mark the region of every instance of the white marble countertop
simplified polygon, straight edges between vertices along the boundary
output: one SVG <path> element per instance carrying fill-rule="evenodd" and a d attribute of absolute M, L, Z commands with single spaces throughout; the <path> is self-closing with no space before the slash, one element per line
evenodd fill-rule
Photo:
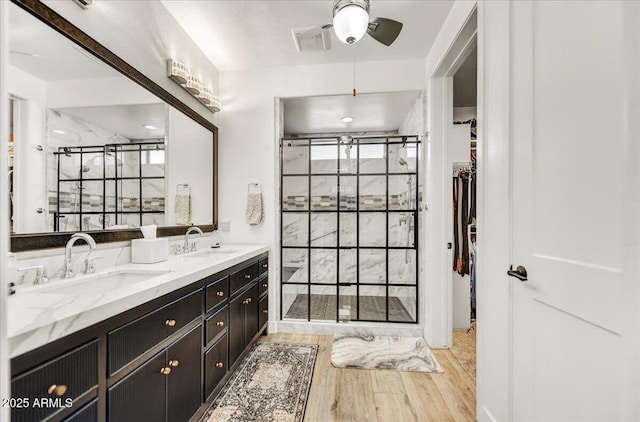
<path fill-rule="evenodd" d="M 149 279 L 130 284 L 121 283 L 104 293 L 83 293 L 79 283 L 77 292 L 57 292 L 50 287 L 55 283 L 65 283 L 67 280 L 53 279 L 39 291 L 37 286 L 17 290 L 16 294 L 9 297 L 7 302 L 9 349 L 11 358 L 15 357 L 152 300 L 226 269 L 269 250 L 267 245 L 225 245 L 221 249 L 234 251 L 227 253 L 207 253 L 201 250 L 191 255 L 170 256 L 168 261 L 152 264 L 126 264 L 96 272 L 101 273 L 115 270 L 158 270 L 159 274 L 152 275 Z"/>

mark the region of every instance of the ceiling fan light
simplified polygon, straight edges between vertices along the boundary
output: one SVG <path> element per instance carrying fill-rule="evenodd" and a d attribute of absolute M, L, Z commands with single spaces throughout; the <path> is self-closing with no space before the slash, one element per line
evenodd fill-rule
<path fill-rule="evenodd" d="M 333 27 L 337 36 L 343 43 L 352 44 L 360 40 L 366 32 L 369 24 L 369 16 L 367 11 L 358 4 L 350 4 L 343 7 L 336 12 L 333 19 Z"/>

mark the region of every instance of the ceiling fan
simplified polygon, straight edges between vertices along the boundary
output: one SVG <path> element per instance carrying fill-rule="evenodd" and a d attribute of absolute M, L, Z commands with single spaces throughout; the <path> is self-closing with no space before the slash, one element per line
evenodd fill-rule
<path fill-rule="evenodd" d="M 317 27 L 311 29 L 299 35 L 303 37 L 312 37 L 321 34 L 325 31 L 333 27 L 337 37 L 343 42 L 347 44 L 352 44 L 358 41 L 367 33 L 377 41 L 387 46 L 391 45 L 398 36 L 402 28 L 403 24 L 394 20 L 383 18 L 369 18 L 370 0 L 335 0 L 333 7 L 333 22 Z"/>

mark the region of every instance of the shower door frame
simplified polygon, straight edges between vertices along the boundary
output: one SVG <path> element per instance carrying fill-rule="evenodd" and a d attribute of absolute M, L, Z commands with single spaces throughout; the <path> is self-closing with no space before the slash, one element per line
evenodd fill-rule
<path fill-rule="evenodd" d="M 279 146 L 280 164 L 279 178 L 280 186 L 280 228 L 279 232 L 280 254 L 280 292 L 279 321 L 299 321 L 299 319 L 285 319 L 283 305 L 284 286 L 288 285 L 307 286 L 307 321 L 327 322 L 332 320 L 311 320 L 312 286 L 335 286 L 336 304 L 336 322 L 340 322 L 340 288 L 356 286 L 356 314 L 350 321 L 384 323 L 419 324 L 419 256 L 418 252 L 420 197 L 420 183 L 419 176 L 421 140 L 419 135 L 352 136 L 344 134 L 353 140 L 351 145 L 357 147 L 356 172 L 341 173 L 340 147 L 346 144 L 341 142 L 342 136 L 285 138 L 281 138 Z M 415 250 L 415 284 L 389 283 L 389 250 Z M 389 291 L 391 287 L 415 288 L 415 318 L 409 321 L 389 320 Z M 360 216 L 362 212 L 385 212 L 385 246 L 360 246 Z M 362 176 L 385 177 L 386 198 L 384 210 L 360 210 L 360 180 Z M 360 283 L 360 248 L 368 250 L 385 250 L 385 283 Z M 311 177 L 335 176 L 337 180 L 336 201 L 336 210 L 312 210 Z M 315 250 L 336 250 L 336 280 L 334 284 L 311 282 L 311 251 Z M 360 319 L 360 286 L 385 287 L 385 319 Z M 312 215 L 316 213 L 336 213 L 336 246 L 312 246 L 311 229 Z M 389 212 L 400 213 L 413 213 L 413 246 L 389 246 Z M 290 283 L 283 280 L 284 249 L 307 249 L 307 283 Z M 283 246 L 283 218 L 286 213 L 306 213 L 307 217 L 307 246 Z M 283 177 L 307 177 L 307 207 L 303 210 L 284 210 Z M 389 210 L 389 175 L 415 177 L 415 183 L 411 190 L 415 195 L 412 206 L 411 192 L 408 193 L 409 208 Z M 336 141 L 327 145 L 335 145 L 337 150 L 336 160 L 337 166 L 335 173 L 312 173 L 312 151 L 313 141 Z M 284 174 L 284 143 L 288 141 L 307 141 L 307 145 L 299 146 L 308 148 L 308 165 L 306 173 L 296 173 Z M 415 171 L 389 173 L 389 145 L 416 145 Z M 360 173 L 360 145 L 384 145 L 385 173 Z M 356 249 L 356 260 L 355 283 L 340 283 L 340 250 Z M 355 246 L 340 246 L 340 213 L 352 213 L 356 215 L 355 230 L 356 242 Z M 356 210 L 341 209 L 340 177 L 356 177 Z M 384 143 L 379 140 L 387 139 Z"/>

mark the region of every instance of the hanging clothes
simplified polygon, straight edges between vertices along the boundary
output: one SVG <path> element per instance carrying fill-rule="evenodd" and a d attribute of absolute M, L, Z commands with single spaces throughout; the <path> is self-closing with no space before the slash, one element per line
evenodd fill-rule
<path fill-rule="evenodd" d="M 453 179 L 454 239 L 454 255 L 453 270 L 457 272 L 461 275 L 470 275 L 470 251 L 468 241 L 468 226 L 475 221 L 475 179 L 469 171 L 459 171 L 457 175 Z"/>

